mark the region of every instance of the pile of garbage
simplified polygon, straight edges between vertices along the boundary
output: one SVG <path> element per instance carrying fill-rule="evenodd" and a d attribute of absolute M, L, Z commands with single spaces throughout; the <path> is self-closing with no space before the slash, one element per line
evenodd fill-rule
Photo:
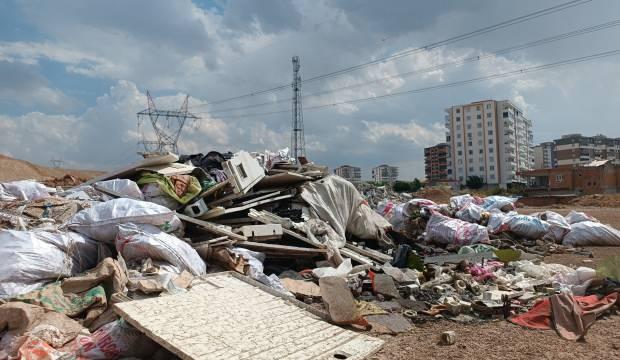
<path fill-rule="evenodd" d="M 601 278 L 593 269 L 542 263 L 540 256 L 564 246 L 620 245 L 620 232 L 580 212 L 565 217 L 549 211 L 531 216 L 516 214 L 513 199 L 502 197 L 479 198 L 468 195 L 451 197 L 449 205 L 408 197 L 372 193 L 373 202 L 366 199 L 350 182 L 328 173 L 327 168 L 300 158 L 293 162 L 285 149 L 277 152 L 222 154 L 215 152 L 182 156 L 167 154 L 151 157 L 70 188 L 59 186 L 51 188 L 32 180 L 0 183 L 0 264 L 0 358 L 23 358 L 42 353 L 54 358 L 73 356 L 88 358 L 174 358 L 154 339 L 132 327 L 113 304 L 187 292 L 208 273 L 229 271 L 246 276 L 286 298 L 294 298 L 325 314 L 331 322 L 359 327 L 378 333 L 400 333 L 419 322 L 447 318 L 466 323 L 502 316 L 509 317 L 537 308 L 538 314 L 562 308 L 555 300 L 579 306 L 588 302 L 588 310 L 601 312 L 615 304 L 617 279 Z M 547 298 L 551 300 L 542 311 L 534 300 Z M 514 323 L 527 324 L 530 319 L 515 318 Z"/>

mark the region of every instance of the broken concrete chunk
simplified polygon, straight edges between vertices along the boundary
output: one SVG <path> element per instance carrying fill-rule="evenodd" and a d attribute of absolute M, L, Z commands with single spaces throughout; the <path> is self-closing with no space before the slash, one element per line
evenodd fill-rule
<path fill-rule="evenodd" d="M 386 274 L 375 274 L 374 279 L 373 288 L 375 293 L 380 294 L 389 299 L 396 298 L 400 298 L 400 295 L 397 289 L 391 276 Z"/>

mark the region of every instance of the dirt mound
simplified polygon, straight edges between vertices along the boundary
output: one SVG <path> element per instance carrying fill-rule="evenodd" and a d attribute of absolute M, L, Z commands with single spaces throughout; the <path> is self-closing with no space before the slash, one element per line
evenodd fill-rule
<path fill-rule="evenodd" d="M 56 168 L 47 167 L 34 164 L 27 161 L 16 159 L 0 154 L 0 181 L 4 182 L 9 181 L 28 179 L 33 179 L 41 181 L 54 183 L 54 179 L 64 179 L 66 174 L 67 175 L 83 181 L 101 174 L 104 172 L 89 170 L 80 170 Z"/>
<path fill-rule="evenodd" d="M 620 207 L 620 194 L 594 194 L 592 195 L 584 195 L 570 201 L 570 204 L 578 206 L 587 206 L 610 207 Z"/>
<path fill-rule="evenodd" d="M 433 201 L 439 204 L 448 203 L 451 196 L 453 196 L 452 190 L 448 187 L 428 187 L 420 190 L 415 193 L 414 196 L 420 198 L 428 199 Z"/>

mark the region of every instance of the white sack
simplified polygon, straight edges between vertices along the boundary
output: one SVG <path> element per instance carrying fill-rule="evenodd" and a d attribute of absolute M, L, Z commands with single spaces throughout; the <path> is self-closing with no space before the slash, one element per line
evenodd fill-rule
<path fill-rule="evenodd" d="M 0 298 L 7 297 L 13 297 L 37 289 L 46 283 L 72 276 L 97 266 L 100 243 L 79 234 L 73 232 L 57 233 L 36 230 L 30 231 L 0 230 Z"/>
<path fill-rule="evenodd" d="M 158 183 L 149 183 L 144 185 L 141 189 L 141 191 L 146 201 L 154 203 L 165 207 L 169 209 L 175 209 L 179 207 L 180 203 L 170 196 L 163 191 Z"/>
<path fill-rule="evenodd" d="M 553 287 L 559 290 L 571 292 L 574 296 L 584 296 L 587 289 L 596 276 L 596 270 L 586 267 L 580 267 L 575 270 L 567 273 L 559 273 L 553 276 L 552 281 Z"/>
<path fill-rule="evenodd" d="M 541 239 L 549 230 L 549 224 L 535 217 L 527 215 L 521 215 L 514 212 L 503 214 L 497 211 L 491 212 L 488 224 L 488 229 L 491 234 L 496 234 L 507 231 L 511 232 L 519 236 L 531 239 Z"/>
<path fill-rule="evenodd" d="M 457 211 L 455 215 L 458 219 L 468 222 L 472 223 L 476 223 L 480 220 L 482 212 L 486 211 L 480 206 L 472 203 L 467 204 Z"/>
<path fill-rule="evenodd" d="M 249 276 L 253 279 L 287 296 L 293 297 L 294 295 L 286 289 L 279 278 L 275 273 L 268 276 L 263 272 L 264 268 L 262 263 L 263 263 L 266 257 L 264 253 L 257 252 L 242 248 L 233 248 L 232 251 L 237 254 L 243 257 L 248 263 L 250 265 Z"/>
<path fill-rule="evenodd" d="M 490 196 L 483 198 L 484 202 L 482 205 L 483 208 L 488 211 L 494 209 L 505 211 L 510 211 L 515 209 L 514 202 L 518 199 L 514 198 L 511 198 L 503 196 Z"/>
<path fill-rule="evenodd" d="M 572 210 L 570 212 L 565 218 L 570 225 L 575 224 L 581 222 L 588 221 L 595 222 L 599 222 L 597 219 L 583 212 L 580 212 Z"/>
<path fill-rule="evenodd" d="M 450 207 L 456 210 L 460 209 L 464 206 L 472 203 L 478 205 L 482 205 L 484 202 L 484 200 L 478 197 L 475 197 L 469 194 L 463 194 L 465 195 L 460 195 L 451 197 L 449 203 Z"/>
<path fill-rule="evenodd" d="M 549 229 L 547 234 L 543 237 L 557 243 L 561 243 L 566 234 L 570 233 L 571 227 L 570 225 L 563 216 L 555 212 L 551 211 L 546 211 L 541 213 L 535 216 L 545 221 L 549 224 Z"/>
<path fill-rule="evenodd" d="M 611 226 L 591 221 L 584 221 L 582 222 L 571 224 L 571 230 L 564 238 L 562 244 L 569 246 L 620 246 L 620 230 L 615 229 Z"/>
<path fill-rule="evenodd" d="M 391 202 L 379 205 L 384 207 L 378 213 L 383 215 L 391 224 L 393 230 L 398 231 L 402 230 L 406 219 L 411 218 L 415 210 L 419 210 L 424 207 L 437 207 L 438 205 L 434 202 L 430 200 L 418 198 L 416 198 L 403 203 L 395 205 Z"/>
<path fill-rule="evenodd" d="M 196 276 L 201 275 L 206 273 L 206 264 L 194 249 L 190 245 L 174 236 L 161 231 L 158 227 L 147 224 L 141 224 L 139 225 L 130 223 L 118 225 L 118 232 L 115 243 L 117 251 L 122 255 L 124 259 L 129 261 L 150 258 L 154 260 L 163 260 L 177 267 L 182 270 L 186 270 Z"/>
<path fill-rule="evenodd" d="M 332 175 L 316 181 L 303 184 L 301 196 L 309 205 L 311 217 L 321 219 L 331 225 L 341 238 L 334 244 L 339 248 L 343 247 L 346 241 L 345 234 L 348 232 L 361 239 L 376 239 L 381 240 L 387 229 L 391 227 L 390 223 L 370 208 L 352 183 L 338 176 Z"/>
<path fill-rule="evenodd" d="M 4 192 L 9 194 L 15 197 L 19 200 L 36 200 L 43 199 L 49 197 L 48 188 L 44 185 L 32 180 L 22 180 L 20 181 L 16 181 L 3 183 L 0 185 L 4 190 Z"/>
<path fill-rule="evenodd" d="M 425 240 L 441 244 L 469 245 L 481 242 L 488 242 L 489 238 L 488 233 L 486 228 L 477 224 L 469 223 L 458 219 L 454 219 L 434 212 L 427 223 Z"/>
<path fill-rule="evenodd" d="M 126 197 L 140 200 L 144 200 L 144 197 L 138 185 L 134 181 L 127 179 L 111 179 L 113 180 L 108 180 L 96 182 L 95 185 L 118 193 Z M 106 199 L 109 200 L 114 199 L 108 195 L 103 194 Z"/>
<path fill-rule="evenodd" d="M 341 277 L 346 278 L 348 274 L 352 271 L 353 267 L 352 268 L 351 258 L 346 258 L 337 268 L 329 267 L 324 267 L 316 268 L 312 270 L 313 275 L 317 278 L 328 277 Z"/>
<path fill-rule="evenodd" d="M 120 198 L 97 204 L 89 209 L 83 210 L 77 213 L 69 222 L 68 226 L 72 229 L 99 241 L 113 243 L 118 231 L 118 225 L 124 223 L 147 224 L 158 226 L 167 232 L 171 232 L 179 229 L 182 225 L 175 212 L 163 206 L 144 201 L 122 198 Z"/>

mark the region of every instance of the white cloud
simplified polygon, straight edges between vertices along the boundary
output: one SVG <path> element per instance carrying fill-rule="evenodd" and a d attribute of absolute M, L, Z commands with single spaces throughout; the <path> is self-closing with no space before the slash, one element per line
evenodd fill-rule
<path fill-rule="evenodd" d="M 440 123 L 434 123 L 429 127 L 425 127 L 412 120 L 408 123 L 402 124 L 390 123 L 384 122 L 384 123 L 365 121 L 361 121 L 367 128 L 364 132 L 364 136 L 369 140 L 374 143 L 382 141 L 390 141 L 386 138 L 392 137 L 396 137 L 406 141 L 410 141 L 419 146 L 430 146 L 442 141 L 444 138 L 444 126 Z"/>

